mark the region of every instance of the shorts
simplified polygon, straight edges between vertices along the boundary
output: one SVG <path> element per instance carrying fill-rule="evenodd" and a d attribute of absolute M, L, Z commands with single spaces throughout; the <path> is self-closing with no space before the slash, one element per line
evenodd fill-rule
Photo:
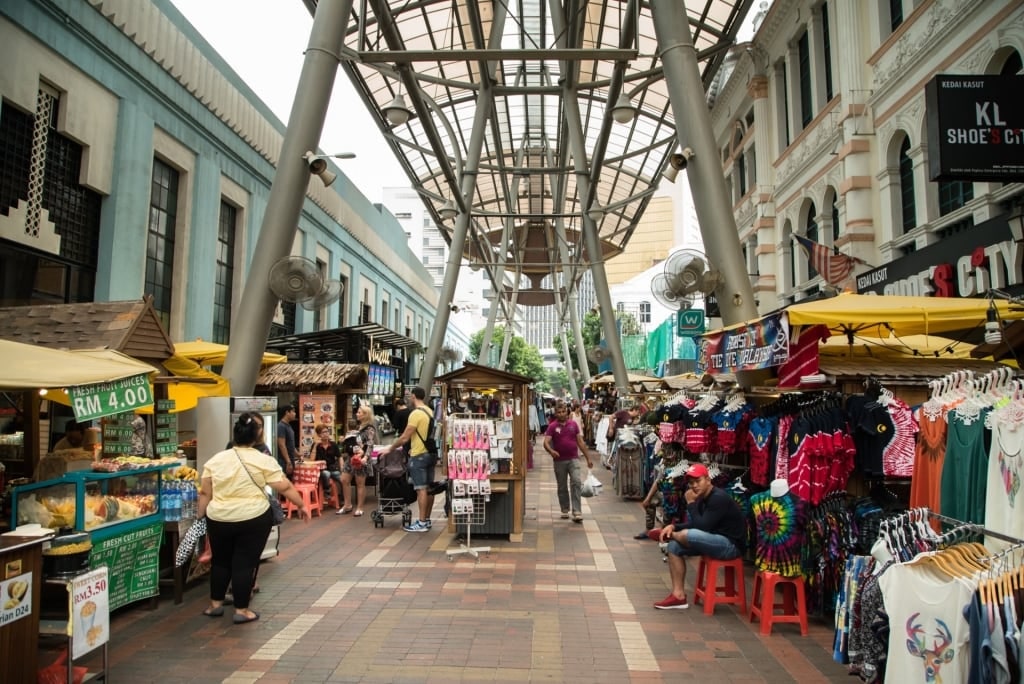
<path fill-rule="evenodd" d="M 741 553 L 734 543 L 724 536 L 690 528 L 687 535 L 688 543 L 686 547 L 674 540 L 669 541 L 667 551 L 677 556 L 706 556 L 719 560 L 729 560 L 738 557 Z"/>
<path fill-rule="evenodd" d="M 427 452 L 409 458 L 408 465 L 409 476 L 413 484 L 415 490 L 427 489 L 433 482 L 437 459 L 436 455 Z"/>

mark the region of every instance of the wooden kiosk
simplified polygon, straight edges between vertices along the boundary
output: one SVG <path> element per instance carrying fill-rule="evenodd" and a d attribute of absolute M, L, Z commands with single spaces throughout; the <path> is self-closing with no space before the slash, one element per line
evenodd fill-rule
<path fill-rule="evenodd" d="M 490 480 L 491 493 L 480 520 L 473 521 L 471 534 L 508 535 L 510 542 L 522 542 L 525 510 L 525 482 L 527 469 L 529 377 L 466 362 L 463 367 L 435 379 L 440 388 L 444 416 L 442 420 L 442 466 L 446 474 L 453 440 L 452 425 L 456 416 L 471 416 L 494 421 L 497 444 L 491 447 L 492 453 L 503 457 L 494 459 Z M 449 516 L 448 532 L 458 533 L 460 525 L 458 516 Z"/>

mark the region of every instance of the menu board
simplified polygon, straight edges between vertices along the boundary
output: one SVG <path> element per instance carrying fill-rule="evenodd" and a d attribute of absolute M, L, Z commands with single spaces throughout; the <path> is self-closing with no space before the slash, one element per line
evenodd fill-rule
<path fill-rule="evenodd" d="M 90 555 L 90 565 L 94 570 L 105 566 L 109 572 L 109 609 L 114 610 L 130 603 L 159 594 L 159 550 L 163 535 L 163 521 L 153 523 L 132 529 L 99 542 L 95 542 Z"/>
<path fill-rule="evenodd" d="M 71 581 L 71 614 L 72 658 L 76 659 L 109 641 L 109 610 L 108 569 L 104 567 L 74 577 Z"/>
<path fill-rule="evenodd" d="M 315 429 L 317 425 L 324 425 L 332 430 L 332 440 L 339 430 L 344 432 L 346 425 L 336 425 L 337 418 L 335 396 L 328 394 L 299 394 L 299 407 L 298 416 L 300 427 L 298 448 L 303 457 L 308 457 L 315 449 L 316 440 Z"/>

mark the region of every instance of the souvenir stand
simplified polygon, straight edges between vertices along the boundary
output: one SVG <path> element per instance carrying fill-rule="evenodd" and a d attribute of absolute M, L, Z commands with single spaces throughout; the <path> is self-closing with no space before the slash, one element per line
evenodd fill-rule
<path fill-rule="evenodd" d="M 529 377 L 466 362 L 463 367 L 434 380 L 440 387 L 443 412 L 441 420 L 441 467 L 449 482 L 452 511 L 448 524 L 448 532 L 471 534 L 507 535 L 511 542 L 522 542 L 525 510 L 525 482 L 527 469 Z M 465 546 L 468 554 L 473 547 Z"/>

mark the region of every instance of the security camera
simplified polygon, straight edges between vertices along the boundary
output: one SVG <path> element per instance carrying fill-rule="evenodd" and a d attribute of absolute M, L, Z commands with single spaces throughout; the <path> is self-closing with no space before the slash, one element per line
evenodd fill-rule
<path fill-rule="evenodd" d="M 303 156 L 309 168 L 311 174 L 318 176 L 326 187 L 330 186 L 336 179 L 337 175 L 328 169 L 326 160 L 323 156 L 319 156 L 308 150 Z"/>

